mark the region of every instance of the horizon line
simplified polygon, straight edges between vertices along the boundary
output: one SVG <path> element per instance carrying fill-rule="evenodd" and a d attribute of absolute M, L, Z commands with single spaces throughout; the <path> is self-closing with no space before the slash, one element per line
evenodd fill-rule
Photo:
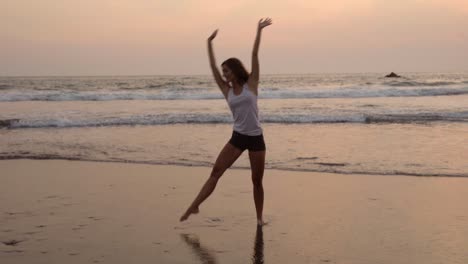
<path fill-rule="evenodd" d="M 16 78 L 25 77 L 23 78 L 32 77 L 139 77 L 162 76 L 211 76 L 211 73 L 203 74 L 198 73 L 196 74 L 181 73 L 177 74 L 108 74 L 86 75 L 87 74 L 80 75 L 76 74 L 52 75 L 0 75 L 0 78 Z M 327 74 L 383 74 L 387 74 L 391 72 L 377 71 L 363 71 L 361 72 L 319 72 L 287 73 L 266 73 L 261 75 L 304 75 Z M 404 71 L 392 72 L 399 73 L 405 73 L 409 74 L 420 73 L 432 73 L 449 74 L 453 74 L 468 73 L 468 70 L 463 70 L 459 71 Z"/>

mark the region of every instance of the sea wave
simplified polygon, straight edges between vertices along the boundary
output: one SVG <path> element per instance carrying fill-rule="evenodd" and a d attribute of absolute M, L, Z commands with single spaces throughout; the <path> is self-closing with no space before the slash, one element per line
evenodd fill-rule
<path fill-rule="evenodd" d="M 398 81 L 392 80 L 394 81 L 387 81 L 383 83 L 385 85 L 401 87 L 413 87 L 417 86 L 424 87 L 437 87 L 453 85 L 457 85 L 463 83 L 467 83 L 465 82 L 445 81 L 414 81 L 408 80 Z"/>
<path fill-rule="evenodd" d="M 57 90 L 6 90 L 0 94 L 0 102 L 28 101 L 103 101 L 126 100 L 202 100 L 223 99 L 222 95 L 217 89 L 205 88 L 194 88 L 181 87 L 169 89 L 135 89 L 109 90 L 86 91 L 74 90 L 69 91 Z M 293 88 L 281 89 L 273 87 L 261 89 L 259 98 L 268 99 L 302 99 L 325 98 L 363 98 L 386 97 L 415 97 L 438 96 L 449 96 L 464 95 L 468 94 L 468 86 L 460 87 L 444 88 L 426 87 L 415 87 L 411 88 L 405 87 L 345 87 L 329 89 L 309 88 Z"/>
<path fill-rule="evenodd" d="M 33 128 L 60 128 L 83 127 L 135 126 L 142 125 L 161 125 L 184 124 L 205 124 L 232 123 L 232 116 L 228 114 L 204 113 L 173 113 L 171 114 L 154 114 L 136 115 L 124 117 L 115 117 L 99 118 L 93 117 L 74 119 L 69 117 L 65 117 L 26 119 L 10 119 L 0 120 L 0 128 L 16 129 Z M 352 123 L 370 124 L 375 123 L 420 123 L 443 122 L 468 122 L 468 111 L 461 111 L 459 112 L 433 113 L 384 114 L 363 114 L 359 113 L 351 114 L 320 115 L 302 114 L 272 114 L 270 113 L 262 115 L 260 119 L 262 123 L 289 124 Z"/>
<path fill-rule="evenodd" d="M 365 122 L 368 123 L 418 123 L 441 122 L 468 122 L 468 112 L 459 112 L 453 113 L 446 113 L 440 114 L 430 113 L 408 114 L 400 114 L 374 115 L 370 115 L 365 117 Z"/>

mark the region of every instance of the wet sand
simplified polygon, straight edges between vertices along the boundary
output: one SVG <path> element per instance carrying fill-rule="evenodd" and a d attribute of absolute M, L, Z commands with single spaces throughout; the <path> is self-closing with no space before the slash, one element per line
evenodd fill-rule
<path fill-rule="evenodd" d="M 249 170 L 228 170 L 219 183 L 215 192 L 200 208 L 201 212 L 182 224 L 177 221 L 194 197 L 210 172 L 210 168 L 47 160 L 0 160 L 0 260 L 1 264 L 20 263 L 388 263 L 468 263 L 468 257 L 468 179 L 460 178 L 360 175 L 353 175 L 267 170 L 264 177 L 265 197 L 265 219 L 269 224 L 257 230 Z"/>

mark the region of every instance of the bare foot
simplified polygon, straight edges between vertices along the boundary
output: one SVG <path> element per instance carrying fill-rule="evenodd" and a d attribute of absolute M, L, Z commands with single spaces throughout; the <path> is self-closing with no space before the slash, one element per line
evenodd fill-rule
<path fill-rule="evenodd" d="M 199 211 L 198 207 L 194 208 L 190 208 L 192 207 L 188 208 L 186 212 L 184 213 L 180 219 L 181 222 L 187 220 L 191 214 L 198 214 L 199 212 Z"/>
<path fill-rule="evenodd" d="M 263 226 L 267 225 L 267 222 L 262 221 L 264 220 L 258 219 L 257 220 L 257 225 L 259 226 Z"/>

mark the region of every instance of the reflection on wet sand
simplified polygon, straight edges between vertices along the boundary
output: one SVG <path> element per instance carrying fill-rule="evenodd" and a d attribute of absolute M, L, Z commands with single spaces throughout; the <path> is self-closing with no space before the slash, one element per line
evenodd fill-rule
<path fill-rule="evenodd" d="M 263 234 L 263 230 L 262 226 L 257 226 L 256 235 L 255 237 L 254 250 L 252 257 L 252 263 L 255 264 L 263 264 L 264 262 L 264 245 Z"/>
<path fill-rule="evenodd" d="M 180 234 L 182 240 L 188 244 L 195 254 L 200 260 L 204 264 L 216 264 L 218 263 L 214 254 L 211 250 L 201 245 L 198 236 L 194 234 Z M 256 234 L 255 238 L 253 254 L 251 258 L 253 264 L 264 264 L 264 246 L 263 233 L 262 226 L 257 226 Z"/>
<path fill-rule="evenodd" d="M 210 251 L 210 250 L 204 247 L 200 244 L 198 236 L 193 234 L 181 234 L 181 239 L 185 242 L 191 247 L 193 251 L 198 257 L 203 264 L 214 264 L 218 263 L 215 257 Z"/>

